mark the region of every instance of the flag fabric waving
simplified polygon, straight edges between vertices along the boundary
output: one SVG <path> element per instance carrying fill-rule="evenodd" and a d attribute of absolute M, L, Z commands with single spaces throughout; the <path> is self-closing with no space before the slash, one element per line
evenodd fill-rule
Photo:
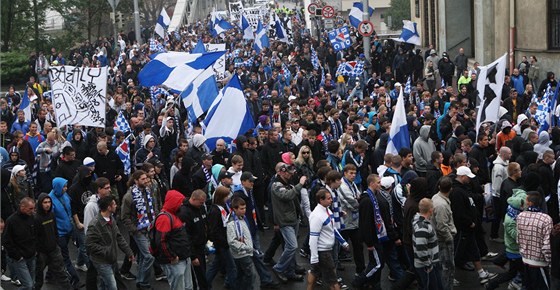
<path fill-rule="evenodd" d="M 253 47 L 256 51 L 258 55 L 264 47 L 270 47 L 269 39 L 267 33 L 266 29 L 263 26 L 261 21 L 259 20 L 257 27 L 255 40 L 254 43 Z"/>
<path fill-rule="evenodd" d="M 242 12 L 240 19 L 240 27 L 243 34 L 243 39 L 245 39 L 250 40 L 255 38 L 253 32 L 252 28 L 247 19 L 244 12 L 243 14 Z"/>
<path fill-rule="evenodd" d="M 403 20 L 403 28 L 400 37 L 395 40 L 402 42 L 408 43 L 416 45 L 421 45 L 421 43 L 416 23 L 409 20 Z"/>
<path fill-rule="evenodd" d="M 210 24 L 211 26 L 210 31 L 213 37 L 216 37 L 222 33 L 230 29 L 231 29 L 235 28 L 229 23 L 223 19 L 216 13 L 212 13 L 212 16 Z"/>
<path fill-rule="evenodd" d="M 130 155 L 129 140 L 130 139 L 126 138 L 125 139 L 122 143 L 117 146 L 116 152 L 124 166 L 124 171 L 125 175 L 130 175 L 131 171 L 131 164 Z"/>
<path fill-rule="evenodd" d="M 157 33 L 160 37 L 165 38 L 165 31 L 169 26 L 171 20 L 165 9 L 166 8 L 163 8 L 157 20 L 157 22 L 155 26 L 155 33 Z"/>
<path fill-rule="evenodd" d="M 255 127 L 253 120 L 246 102 L 238 76 L 235 74 L 221 91 L 218 97 L 212 105 L 203 123 L 205 127 L 204 135 L 207 139 L 206 144 L 212 151 L 215 147 L 216 141 L 221 138 L 225 140 L 226 144 L 240 135 Z"/>
<path fill-rule="evenodd" d="M 411 91 L 411 77 L 409 76 L 405 85 L 404 91 L 404 95 L 405 94 L 409 95 Z"/>
<path fill-rule="evenodd" d="M 397 102 L 395 112 L 393 116 L 393 120 L 391 124 L 389 138 L 386 153 L 397 155 L 402 148 L 410 148 L 410 138 L 407 124 L 405 106 L 405 101 L 402 86 L 401 88 Z"/>
<path fill-rule="evenodd" d="M 196 45 L 191 52 L 192 53 L 205 53 L 206 51 L 206 47 L 205 49 L 204 44 L 202 40 L 203 39 L 199 39 Z"/>
<path fill-rule="evenodd" d="M 547 131 L 553 124 L 553 115 L 554 115 L 552 111 L 555 110 L 557 102 L 558 91 L 559 85 L 554 92 L 549 83 L 543 97 L 537 104 L 538 106 L 537 112 L 535 118 L 539 125 L 539 133 L 542 131 Z"/>
<path fill-rule="evenodd" d="M 362 22 L 363 16 L 363 4 L 360 2 L 354 2 L 352 8 L 349 13 L 349 20 L 352 26 L 358 28 L 360 22 Z M 370 18 L 374 12 L 374 8 L 370 7 L 369 7 L 368 11 L 369 13 Z"/>
<path fill-rule="evenodd" d="M 195 120 L 206 112 L 207 112 L 213 102 L 218 95 L 219 91 L 218 90 L 217 83 L 213 68 L 211 66 L 205 70 L 182 92 L 180 96 L 186 109 L 187 109 L 189 120 L 191 122 Z"/>
<path fill-rule="evenodd" d="M 216 51 L 201 54 L 180 52 L 170 52 L 157 54 L 149 63 L 145 65 L 138 75 L 140 84 L 147 87 L 152 86 L 164 85 L 175 92 L 180 93 L 207 68 L 212 66 L 226 51 Z"/>
<path fill-rule="evenodd" d="M 27 121 L 31 121 L 32 119 L 31 103 L 30 99 L 28 95 L 28 86 L 25 86 L 25 87 L 21 101 L 19 108 L 20 109 L 24 112 L 25 120 Z"/>
<path fill-rule="evenodd" d="M 345 76 L 357 77 L 363 75 L 364 69 L 364 62 L 362 61 L 346 61 L 348 62 L 341 63 L 338 68 L 336 72 L 336 76 L 342 75 Z"/>
<path fill-rule="evenodd" d="M 289 40 L 287 31 L 279 17 L 275 14 L 274 13 L 275 25 L 275 30 L 277 39 L 282 42 L 289 43 Z"/>
<path fill-rule="evenodd" d="M 480 103 L 478 110 L 476 126 L 477 132 L 483 122 L 497 122 L 499 119 L 498 113 L 500 107 L 502 90 L 504 82 L 507 57 L 507 53 L 487 66 L 481 66 L 478 76 L 477 86 L 478 96 Z"/>
<path fill-rule="evenodd" d="M 119 112 L 114 124 L 114 131 L 116 132 L 121 131 L 125 133 L 131 132 L 131 128 L 127 120 L 123 114 L 123 110 L 119 111 Z"/>
<path fill-rule="evenodd" d="M 334 30 L 328 32 L 328 34 L 329 38 L 334 50 L 337 51 L 342 50 L 346 48 L 351 46 L 352 43 L 350 37 L 350 33 L 348 27 L 344 26 L 344 27 L 334 29 Z"/>

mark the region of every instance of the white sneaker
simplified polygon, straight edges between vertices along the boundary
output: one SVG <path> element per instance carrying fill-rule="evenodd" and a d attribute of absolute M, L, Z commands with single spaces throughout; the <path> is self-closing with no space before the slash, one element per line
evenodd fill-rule
<path fill-rule="evenodd" d="M 11 280 L 11 283 L 16 286 L 18 286 L 18 287 L 22 285 L 20 281 L 18 280 Z"/>
<path fill-rule="evenodd" d="M 84 264 L 85 265 L 78 266 L 76 263 L 75 268 L 75 269 L 83 272 L 87 272 L 88 271 L 88 267 Z"/>
<path fill-rule="evenodd" d="M 0 280 L 3 282 L 10 282 L 11 280 L 11 278 L 3 274 L 2 273 Z"/>
<path fill-rule="evenodd" d="M 508 290 L 520 290 L 522 287 L 523 286 L 519 284 L 512 281 L 508 284 Z"/>
<path fill-rule="evenodd" d="M 482 285 L 488 282 L 488 281 L 498 275 L 495 273 L 491 273 L 485 270 L 482 271 L 484 272 L 479 273 L 479 276 L 480 284 L 482 284 Z"/>

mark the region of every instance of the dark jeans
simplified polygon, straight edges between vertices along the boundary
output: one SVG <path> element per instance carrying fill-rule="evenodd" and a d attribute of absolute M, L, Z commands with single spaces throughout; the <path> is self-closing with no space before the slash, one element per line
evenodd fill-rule
<path fill-rule="evenodd" d="M 235 284 L 235 289 L 243 289 L 252 290 L 253 288 L 254 273 L 253 266 L 253 261 L 251 257 L 247 256 L 239 259 L 235 259 L 235 263 L 238 270 L 237 273 L 237 280 Z"/>
<path fill-rule="evenodd" d="M 59 247 L 57 247 L 52 251 L 45 253 L 38 253 L 37 258 L 36 270 L 35 277 L 35 289 L 39 289 L 43 286 L 44 278 L 44 270 L 47 265 L 52 276 L 51 280 L 55 282 L 63 289 L 68 289 L 72 288 L 69 281 L 64 264 L 63 258 Z"/>
<path fill-rule="evenodd" d="M 494 218 L 492 221 L 490 238 L 498 238 L 499 229 L 505 214 L 503 206 L 500 197 L 494 197 L 493 195 L 492 199 L 492 203 L 494 208 Z"/>
<path fill-rule="evenodd" d="M 399 256 L 397 252 L 397 247 L 393 241 L 388 241 L 382 244 L 383 251 L 382 260 L 386 263 L 390 270 L 390 274 L 394 279 L 398 280 L 402 278 L 404 274 L 404 270 L 400 260 L 399 261 Z"/>
<path fill-rule="evenodd" d="M 72 236 L 70 233 L 69 235 L 60 237 L 61 236 L 58 237 L 57 242 L 61 252 L 64 262 L 67 271 L 71 277 L 71 283 L 74 285 L 78 285 L 80 280 L 79 276 L 74 267 L 70 258 L 69 253 L 68 244 Z"/>
<path fill-rule="evenodd" d="M 201 252 L 196 255 L 198 258 L 199 264 L 200 262 L 199 266 L 192 266 L 193 276 L 193 282 L 194 288 L 192 289 L 206 290 L 209 288 L 208 287 L 206 279 L 206 259 L 204 253 L 204 245 Z"/>
<path fill-rule="evenodd" d="M 130 272 L 131 266 L 132 266 L 132 262 L 126 257 L 124 259 L 121 267 L 120 270 L 121 273 L 126 273 Z M 134 239 L 129 236 L 129 245 L 134 254 L 137 255 L 138 251 L 138 249 L 136 243 Z"/>
<path fill-rule="evenodd" d="M 487 287 L 487 289 L 494 289 L 498 288 L 501 284 L 509 281 L 516 277 L 518 273 L 522 273 L 523 275 L 523 263 L 521 258 L 517 259 L 509 259 L 509 270 L 506 272 L 501 273 L 497 276 L 489 281 Z"/>
<path fill-rule="evenodd" d="M 443 289 L 441 277 L 442 269 L 439 262 L 432 265 L 432 267 L 428 267 L 416 268 L 416 272 L 417 271 L 421 281 L 419 281 L 423 286 L 424 289 L 436 290 Z"/>
<path fill-rule="evenodd" d="M 237 275 L 237 271 L 235 265 L 234 260 L 229 249 L 225 247 L 216 247 L 214 259 L 208 268 L 206 274 L 206 279 L 209 289 L 212 289 L 212 283 L 215 277 L 219 271 L 224 270 L 226 273 L 225 284 L 230 286 L 232 288 L 235 282 Z"/>
<path fill-rule="evenodd" d="M 353 281 L 352 285 L 357 288 L 361 288 L 367 285 L 373 286 L 373 289 L 380 290 L 381 288 L 381 274 L 383 267 L 383 263 L 381 260 L 381 253 L 376 251 L 381 248 L 381 245 L 376 245 L 374 251 L 368 251 L 369 262 L 365 270 L 358 275 Z"/>
<path fill-rule="evenodd" d="M 359 229 L 352 229 L 348 230 L 341 230 L 341 234 L 347 242 L 349 239 L 352 243 L 352 247 L 353 257 L 355 263 L 356 269 L 356 273 L 362 272 L 365 268 L 365 261 L 363 253 L 363 245 L 359 231 Z"/>
<path fill-rule="evenodd" d="M 264 258 L 265 261 L 267 261 L 274 258 L 272 257 L 274 257 L 277 250 L 284 242 L 282 235 L 279 229 L 274 231 L 274 236 L 270 243 L 268 248 L 265 253 Z"/>
<path fill-rule="evenodd" d="M 550 282 L 549 271 L 548 267 L 532 267 L 525 264 L 524 267 L 524 273 L 525 273 L 524 277 L 523 284 L 526 290 L 537 290 L 550 289 Z"/>

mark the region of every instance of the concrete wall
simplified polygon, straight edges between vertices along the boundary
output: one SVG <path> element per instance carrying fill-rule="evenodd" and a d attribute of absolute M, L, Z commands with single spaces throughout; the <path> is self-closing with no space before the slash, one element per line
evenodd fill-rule
<path fill-rule="evenodd" d="M 454 56 L 458 54 L 459 48 L 463 47 L 467 56 L 471 57 L 474 53 L 471 48 L 474 40 L 472 34 L 471 6 L 470 1 L 456 0 L 439 0 L 440 10 L 438 11 L 446 13 L 440 13 L 440 24 L 442 18 L 445 18 L 444 25 L 440 25 L 440 43 L 445 43 L 439 47 L 441 51 L 447 51 L 453 61 Z M 441 31 L 445 29 L 445 33 Z M 446 5 L 443 8 L 442 5 Z"/>
<path fill-rule="evenodd" d="M 516 47 L 524 49 L 530 48 L 540 50 L 547 50 L 547 8 L 546 1 L 516 1 L 516 13 L 515 17 L 516 35 Z"/>
<path fill-rule="evenodd" d="M 474 47 L 475 48 L 474 57 L 482 66 L 495 60 L 495 56 L 493 48 L 495 39 L 494 30 L 494 10 L 493 1 L 479 0 L 474 0 L 474 35 L 475 40 Z"/>
<path fill-rule="evenodd" d="M 494 36 L 495 40 L 494 47 L 494 58 L 498 57 L 509 51 L 509 47 L 510 9 L 510 0 L 494 0 Z"/>

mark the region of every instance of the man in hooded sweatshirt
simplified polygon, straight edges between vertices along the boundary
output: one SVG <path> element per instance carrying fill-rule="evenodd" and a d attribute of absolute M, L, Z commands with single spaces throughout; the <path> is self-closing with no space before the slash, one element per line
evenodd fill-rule
<path fill-rule="evenodd" d="M 40 193 L 36 206 L 35 223 L 36 236 L 37 240 L 42 242 L 37 243 L 37 262 L 35 276 L 35 289 L 41 289 L 43 283 L 45 266 L 48 266 L 49 271 L 52 275 L 52 281 L 57 282 L 62 289 L 68 289 L 72 288 L 69 282 L 61 252 L 57 244 L 58 235 L 54 212 L 52 212 L 52 198 L 46 193 Z"/>
<path fill-rule="evenodd" d="M 431 126 L 425 125 L 420 128 L 420 138 L 416 139 L 413 145 L 413 152 L 416 170 L 421 177 L 426 176 L 427 166 L 430 162 L 432 152 L 437 151 L 434 142 L 429 137 L 430 130 Z"/>
<path fill-rule="evenodd" d="M 141 169 L 144 163 L 148 162 L 151 158 L 161 159 L 161 153 L 160 149 L 156 145 L 156 139 L 151 135 L 146 135 L 143 140 L 142 148 L 138 150 L 135 156 L 135 165 L 137 169 Z"/>
<path fill-rule="evenodd" d="M 58 237 L 57 242 L 62 254 L 66 268 L 71 277 L 71 283 L 76 288 L 81 288 L 79 275 L 78 275 L 70 258 L 69 253 L 68 244 L 73 235 L 72 212 L 70 198 L 67 193 L 67 180 L 63 178 L 57 177 L 52 180 L 52 189 L 48 196 L 51 198 L 58 232 Z"/>
<path fill-rule="evenodd" d="M 167 192 L 164 204 L 161 213 L 155 218 L 155 234 L 156 248 L 153 254 L 162 267 L 166 275 L 171 289 L 193 289 L 191 267 L 191 257 L 190 242 L 187 235 L 186 229 L 183 225 L 181 219 L 176 215 L 186 196 L 175 190 L 171 190 Z"/>
<path fill-rule="evenodd" d="M 206 139 L 202 134 L 195 134 L 192 139 L 192 142 L 193 146 L 188 149 L 186 155 L 186 157 L 190 157 L 191 158 L 199 164 L 202 164 L 202 157 L 203 153 L 207 152 L 207 149 L 205 145 Z"/>

